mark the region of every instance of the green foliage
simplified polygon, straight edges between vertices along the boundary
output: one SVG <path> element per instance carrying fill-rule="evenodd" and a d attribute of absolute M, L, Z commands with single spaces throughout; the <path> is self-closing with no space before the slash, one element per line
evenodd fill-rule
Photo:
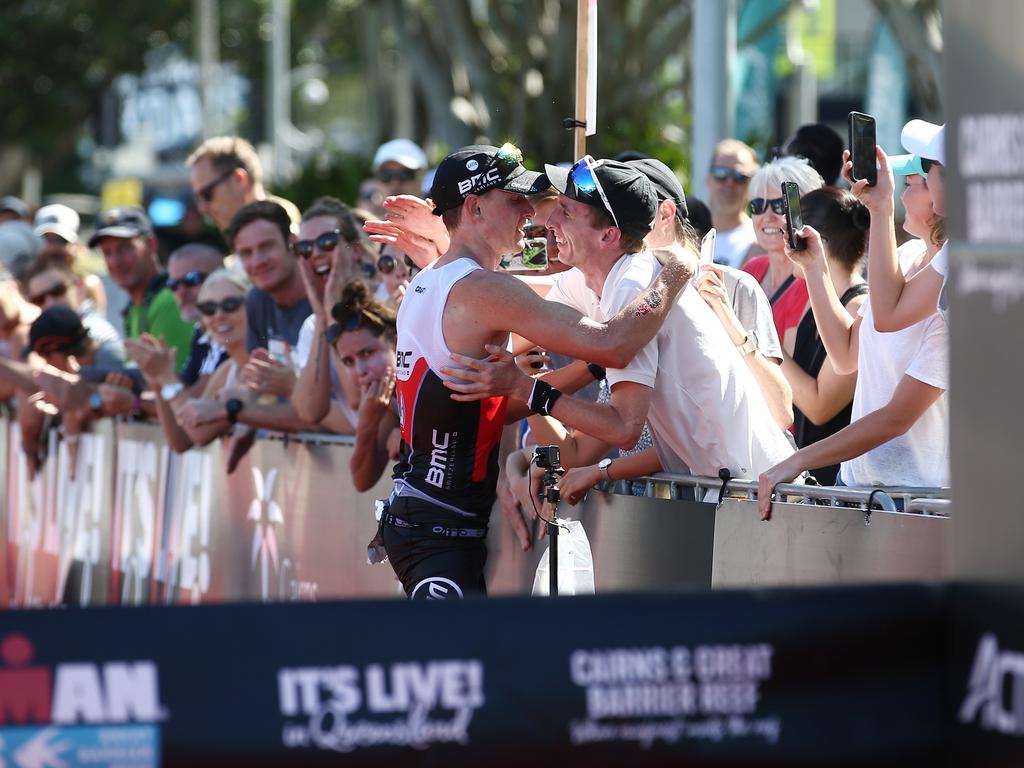
<path fill-rule="evenodd" d="M 272 192 L 293 202 L 302 210 L 309 206 L 316 198 L 325 195 L 331 195 L 351 204 L 356 200 L 360 182 L 371 175 L 370 159 L 365 157 L 339 153 L 331 155 L 326 161 L 322 158 L 313 159 L 304 164 L 290 181 L 273 185 Z"/>

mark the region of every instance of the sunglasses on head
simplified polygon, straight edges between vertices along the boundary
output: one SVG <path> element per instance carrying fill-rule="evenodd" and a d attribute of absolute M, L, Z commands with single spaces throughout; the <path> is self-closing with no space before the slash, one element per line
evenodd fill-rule
<path fill-rule="evenodd" d="M 382 254 L 377 261 L 377 270 L 382 274 L 389 274 L 394 271 L 397 264 L 395 257 L 389 254 Z M 414 263 L 408 255 L 404 255 L 404 260 L 406 267 L 411 270 L 415 266 Z"/>
<path fill-rule="evenodd" d="M 68 288 L 64 283 L 60 283 L 30 298 L 30 302 L 35 305 L 41 307 L 45 304 L 47 299 L 56 299 L 64 297 L 67 294 Z"/>
<path fill-rule="evenodd" d="M 207 203 L 211 202 L 216 187 L 228 178 L 237 169 L 237 165 L 223 172 L 217 177 L 203 186 L 195 193 L 196 197 Z"/>
<path fill-rule="evenodd" d="M 295 241 L 292 245 L 292 250 L 295 255 L 306 259 L 310 258 L 313 254 L 315 248 L 322 252 L 331 252 L 336 248 L 341 238 L 341 231 L 337 229 L 322 234 L 313 240 L 301 240 Z"/>
<path fill-rule="evenodd" d="M 937 166 L 942 167 L 942 164 L 938 161 L 922 157 L 920 159 L 921 168 L 926 176 L 929 173 L 932 166 Z"/>
<path fill-rule="evenodd" d="M 523 157 L 521 150 L 510 142 L 506 142 L 498 150 L 496 154 L 492 156 L 486 165 L 476 178 L 472 187 L 466 192 L 466 196 L 484 191 L 491 188 L 488 184 L 497 181 L 493 178 L 488 179 L 490 172 L 496 168 L 500 179 L 505 179 L 522 163 Z"/>
<path fill-rule="evenodd" d="M 735 169 L 730 168 L 723 166 L 715 165 L 711 166 L 710 173 L 713 178 L 718 181 L 722 181 L 731 180 L 736 183 L 745 183 L 749 181 L 751 177 Z"/>
<path fill-rule="evenodd" d="M 595 173 L 596 162 L 592 156 L 586 155 L 571 167 L 569 177 L 578 193 L 591 197 L 596 193 L 604 208 L 611 218 L 616 228 L 620 228 L 617 219 L 608 199 Z"/>
<path fill-rule="evenodd" d="M 403 168 L 394 170 L 388 169 L 384 169 L 378 170 L 375 176 L 378 180 L 385 183 L 395 181 L 411 181 L 415 179 L 416 175 L 416 171 L 412 169 Z"/>
<path fill-rule="evenodd" d="M 220 302 L 212 301 L 206 301 L 197 304 L 197 308 L 204 316 L 211 317 L 219 310 L 226 314 L 230 314 L 239 310 L 244 305 L 244 298 L 240 297 L 229 297 Z"/>
<path fill-rule="evenodd" d="M 748 203 L 748 208 L 751 215 L 761 215 L 770 207 L 773 212 L 779 215 L 785 215 L 785 199 L 781 197 L 768 200 L 761 198 L 754 198 Z"/>
<path fill-rule="evenodd" d="M 177 290 L 180 287 L 198 287 L 205 281 L 207 274 L 197 271 L 190 271 L 180 278 L 171 278 L 167 280 L 166 285 L 172 292 Z"/>

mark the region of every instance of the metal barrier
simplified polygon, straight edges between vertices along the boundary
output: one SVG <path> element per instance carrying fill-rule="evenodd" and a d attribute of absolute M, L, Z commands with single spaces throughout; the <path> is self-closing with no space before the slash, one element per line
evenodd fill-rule
<path fill-rule="evenodd" d="M 354 597 L 398 597 L 401 593 L 389 566 L 367 566 L 365 546 L 374 533 L 373 500 L 391 492 L 387 477 L 368 493 L 356 493 L 348 477 L 353 438 L 319 434 L 259 438 L 233 474 L 226 474 L 221 442 L 180 455 L 170 452 L 157 425 L 103 420 L 80 439 L 75 457 L 54 430 L 48 436 L 49 458 L 35 478 L 29 478 L 16 424 L 0 418 L 0 534 L 8 545 L 0 550 L 0 603 L 7 605 L 203 603 L 244 600 L 305 600 Z M 919 497 L 920 489 L 889 489 L 885 492 L 786 485 L 780 491 L 804 499 L 802 504 L 777 503 L 771 524 L 758 521 L 755 482 L 730 481 L 726 503 L 716 508 L 720 479 L 659 474 L 645 479 L 649 498 L 591 492 L 583 505 L 560 508 L 560 516 L 580 519 L 590 541 L 596 589 L 601 592 L 665 588 L 943 578 L 948 501 L 913 497 L 907 514 L 895 514 L 892 495 Z M 530 594 L 545 540 L 524 554 L 509 527 L 496 510 L 489 534 L 488 584 L 492 594 Z"/>

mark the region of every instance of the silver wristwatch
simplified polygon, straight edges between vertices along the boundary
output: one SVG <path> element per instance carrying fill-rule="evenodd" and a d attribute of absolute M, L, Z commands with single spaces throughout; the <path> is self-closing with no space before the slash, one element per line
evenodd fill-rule
<path fill-rule="evenodd" d="M 612 482 L 609 469 L 614 459 L 607 457 L 598 462 L 597 467 L 599 471 L 607 481 Z"/>
<path fill-rule="evenodd" d="M 160 397 L 166 402 L 170 402 L 185 388 L 182 382 L 172 382 L 162 386 L 160 390 Z"/>

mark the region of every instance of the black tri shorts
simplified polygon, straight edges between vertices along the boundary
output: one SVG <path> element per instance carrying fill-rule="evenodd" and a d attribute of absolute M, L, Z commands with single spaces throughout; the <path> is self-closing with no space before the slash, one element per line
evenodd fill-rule
<path fill-rule="evenodd" d="M 438 528 L 453 527 L 486 528 L 486 520 L 470 521 L 423 500 L 409 497 L 399 497 L 391 503 L 389 510 L 392 515 L 417 527 L 405 527 L 399 524 L 382 524 L 381 531 L 388 558 L 409 599 L 440 600 L 459 599 L 469 596 L 486 596 L 484 573 L 487 553 L 485 537 L 455 536 L 439 535 L 433 531 Z"/>

